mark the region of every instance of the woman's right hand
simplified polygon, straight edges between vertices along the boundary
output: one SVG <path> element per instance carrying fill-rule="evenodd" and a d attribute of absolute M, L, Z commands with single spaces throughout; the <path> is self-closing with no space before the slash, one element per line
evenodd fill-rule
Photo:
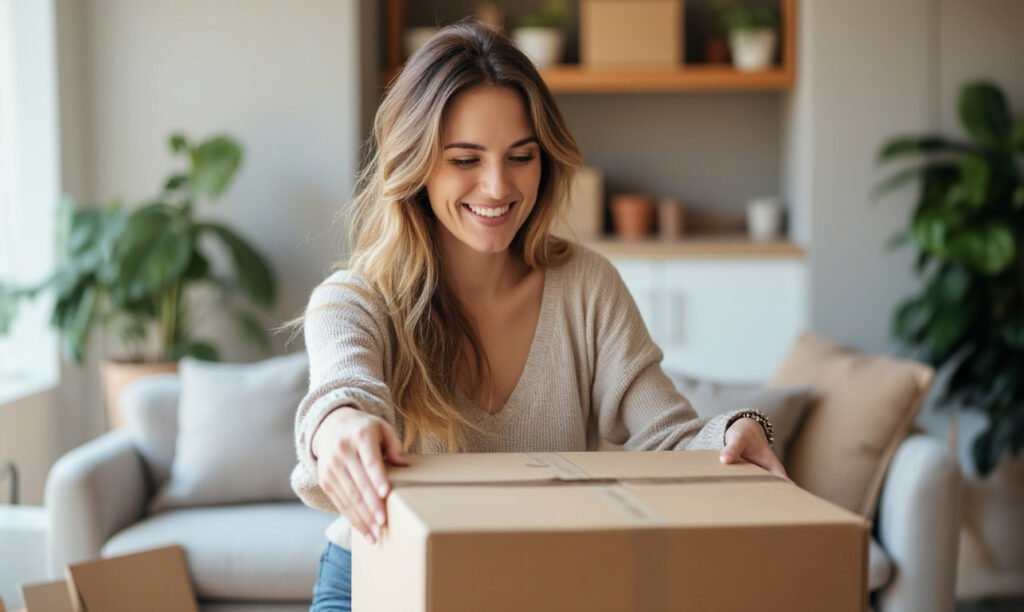
<path fill-rule="evenodd" d="M 387 520 L 383 501 L 390 489 L 383 462 L 383 457 L 396 464 L 407 465 L 407 459 L 395 429 L 381 418 L 350 407 L 341 407 L 329 413 L 316 430 L 311 441 L 312 451 L 317 460 L 318 484 L 353 528 L 363 534 L 371 544 L 375 542 Z"/>

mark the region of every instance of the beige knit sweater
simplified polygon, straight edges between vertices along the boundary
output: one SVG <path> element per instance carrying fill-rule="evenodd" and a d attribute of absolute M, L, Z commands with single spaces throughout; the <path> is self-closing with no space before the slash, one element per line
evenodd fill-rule
<path fill-rule="evenodd" d="M 616 269 L 603 256 L 580 246 L 567 264 L 545 271 L 541 312 L 525 368 L 506 405 L 493 416 L 474 405 L 463 393 L 456 391 L 458 406 L 484 433 L 467 430 L 468 452 L 595 451 L 601 438 L 633 450 L 663 450 L 722 449 L 726 424 L 734 412 L 702 420 L 661 369 L 662 352 L 651 339 L 635 305 Z M 384 418 L 403 436 L 402 418 L 394 408 L 389 388 L 392 353 L 384 302 L 371 300 L 339 283 L 362 283 L 355 273 L 339 270 L 313 291 L 307 310 L 304 334 L 310 362 L 310 390 L 299 405 L 294 426 L 298 463 L 291 476 L 292 488 L 308 506 L 337 514 L 331 501 L 317 484 L 317 470 L 310 443 L 313 432 L 329 412 L 345 404 Z M 327 528 L 327 539 L 343 548 L 350 549 L 350 526 L 341 516 Z M 420 447 L 413 452 L 440 453 L 440 448 Z"/>

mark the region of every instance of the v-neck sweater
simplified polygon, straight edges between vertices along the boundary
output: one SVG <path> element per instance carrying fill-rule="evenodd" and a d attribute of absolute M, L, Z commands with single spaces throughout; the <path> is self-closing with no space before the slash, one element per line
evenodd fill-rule
<path fill-rule="evenodd" d="M 568 262 L 545 270 L 541 311 L 524 369 L 505 405 L 493 415 L 477 407 L 460 390 L 453 391 L 458 409 L 481 431 L 466 429 L 466 452 L 560 452 L 597 450 L 600 438 L 631 450 L 720 450 L 724 445 L 725 429 L 734 411 L 710 419 L 700 418 L 659 366 L 664 356 L 651 337 L 632 298 L 614 266 L 599 254 L 577 244 Z M 384 299 L 351 287 L 367 287 L 357 272 L 339 269 L 313 290 L 306 311 L 304 334 L 310 365 L 309 391 L 297 407 L 295 437 L 298 462 L 291 475 L 292 487 L 303 502 L 316 509 L 339 514 L 318 483 L 316 461 L 310 443 L 313 432 L 330 412 L 345 405 L 377 416 L 394 426 L 400 438 L 404 436 L 403 419 L 393 403 L 390 386 L 394 347 Z M 351 526 L 341 515 L 326 529 L 327 540 L 350 551 Z M 410 452 L 429 453 L 445 452 L 439 445 L 419 444 Z"/>

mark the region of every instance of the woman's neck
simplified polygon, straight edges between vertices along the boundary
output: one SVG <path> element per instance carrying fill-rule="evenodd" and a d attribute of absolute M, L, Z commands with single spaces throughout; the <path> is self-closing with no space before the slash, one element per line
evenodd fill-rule
<path fill-rule="evenodd" d="M 507 249 L 499 253 L 479 253 L 452 236 L 446 236 L 441 239 L 441 253 L 449 286 L 464 304 L 480 303 L 500 299 L 514 289 L 529 271 L 525 263 L 515 256 Z"/>

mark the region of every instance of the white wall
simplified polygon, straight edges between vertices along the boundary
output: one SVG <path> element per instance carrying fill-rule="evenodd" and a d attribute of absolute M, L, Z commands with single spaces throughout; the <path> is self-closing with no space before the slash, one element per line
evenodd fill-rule
<path fill-rule="evenodd" d="M 232 188 L 218 204 L 200 211 L 225 221 L 256 244 L 273 264 L 279 284 L 278 306 L 263 319 L 270 326 L 300 313 L 311 290 L 341 253 L 344 226 L 332 224 L 335 214 L 349 199 L 357 166 L 367 74 L 360 57 L 367 52 L 359 0 L 306 0 L 286 3 L 273 0 L 57 0 L 64 189 L 86 204 L 99 204 L 120 196 L 132 204 L 157 192 L 176 165 L 165 145 L 171 130 L 183 130 L 194 139 L 224 131 L 238 138 L 245 148 L 245 160 Z M 65 366 L 61 385 L 54 391 L 15 402 L 0 409 L 0 431 L 16 433 L 32 443 L 8 449 L 23 469 L 23 502 L 41 504 L 43 479 L 54 457 L 103 431 L 102 397 L 96 369 L 104 348 L 96 342 L 85 367 Z M 214 338 L 226 360 L 252 360 L 261 353 L 237 339 L 221 319 L 209 318 L 199 329 Z M 274 353 L 303 349 L 300 341 L 285 349 L 283 335 L 272 338 Z"/>
<path fill-rule="evenodd" d="M 1024 116 L 1024 76 L 1019 59 L 1024 56 L 1024 38 L 1019 37 L 1019 24 L 1024 22 L 1024 3 L 1013 0 L 861 0 L 818 0 L 801 2 L 798 87 L 787 110 L 790 125 L 787 176 L 798 203 L 799 233 L 809 250 L 812 328 L 829 336 L 869 351 L 892 351 L 889 334 L 890 317 L 898 302 L 916 290 L 911 248 L 889 253 L 883 247 L 888 237 L 906 226 L 915 196 L 911 188 L 873 204 L 869 190 L 891 171 L 878 168 L 873 162 L 880 144 L 893 135 L 939 131 L 955 134 L 961 133 L 955 109 L 957 92 L 964 81 L 985 76 L 1002 84 L 1018 116 Z"/>

